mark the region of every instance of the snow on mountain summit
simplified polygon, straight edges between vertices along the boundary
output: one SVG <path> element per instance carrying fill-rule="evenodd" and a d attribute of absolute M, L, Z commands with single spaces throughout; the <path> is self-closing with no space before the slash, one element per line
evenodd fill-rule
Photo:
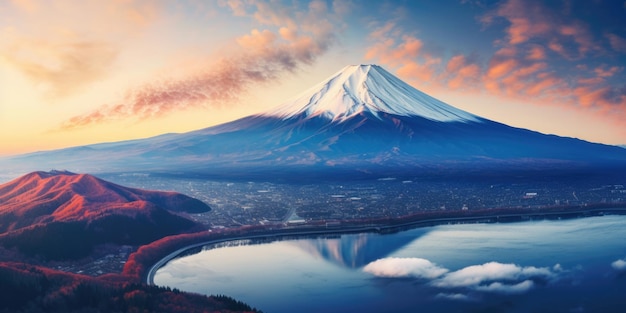
<path fill-rule="evenodd" d="M 318 84 L 273 110 L 262 115 L 277 116 L 285 119 L 303 115 L 307 117 L 320 116 L 336 122 L 341 122 L 362 113 L 370 113 L 378 118 L 382 114 L 389 114 L 403 116 L 419 116 L 430 120 L 444 122 L 479 122 L 482 118 L 451 106 L 420 91 L 409 85 L 377 65 L 352 65 L 344 68 L 326 80 Z"/>

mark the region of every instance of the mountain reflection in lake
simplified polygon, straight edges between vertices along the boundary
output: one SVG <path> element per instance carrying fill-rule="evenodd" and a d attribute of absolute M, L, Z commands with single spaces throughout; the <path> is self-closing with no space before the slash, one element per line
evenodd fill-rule
<path fill-rule="evenodd" d="M 266 312 L 414 312 L 418 309 L 425 312 L 622 312 L 626 302 L 626 220 L 626 216 L 603 216 L 559 221 L 536 221 L 502 224 L 459 224 L 419 228 L 386 235 L 366 233 L 310 238 L 291 238 L 274 242 L 241 241 L 206 250 L 171 261 L 156 273 L 155 283 L 204 294 L 225 294 L 248 303 Z"/>

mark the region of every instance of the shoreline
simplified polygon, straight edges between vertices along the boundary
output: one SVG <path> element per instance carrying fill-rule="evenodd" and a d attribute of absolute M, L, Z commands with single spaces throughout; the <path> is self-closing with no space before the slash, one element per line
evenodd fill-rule
<path fill-rule="evenodd" d="M 290 228 L 281 228 L 260 234 L 249 233 L 232 236 L 227 235 L 223 237 L 184 246 L 168 254 L 155 263 L 151 265 L 143 280 L 149 285 L 154 285 L 154 276 L 159 269 L 185 252 L 203 246 L 232 241 L 264 238 L 268 239 L 294 236 L 329 235 L 336 235 L 365 232 L 388 233 L 417 228 L 434 226 L 451 223 L 463 224 L 472 222 L 477 223 L 511 223 L 529 221 L 539 217 L 543 219 L 564 219 L 579 218 L 608 215 L 626 215 L 626 207 L 620 207 L 613 208 L 601 208 L 579 209 L 572 211 L 542 212 L 526 212 L 484 215 L 431 218 L 407 221 L 403 223 L 381 224 L 377 225 L 343 226 L 321 229 L 317 229 L 312 225 L 306 225 Z M 396 223 L 402 219 L 395 219 Z"/>

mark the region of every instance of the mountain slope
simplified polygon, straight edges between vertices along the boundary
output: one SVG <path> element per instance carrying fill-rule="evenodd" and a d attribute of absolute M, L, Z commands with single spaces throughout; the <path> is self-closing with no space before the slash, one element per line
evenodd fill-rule
<path fill-rule="evenodd" d="M 171 212 L 203 212 L 211 209 L 200 201 L 174 192 L 157 192 L 128 188 L 107 182 L 90 175 L 65 172 L 34 172 L 0 186 L 0 244 L 8 248 L 15 247 L 23 253 L 30 256 L 38 255 L 48 259 L 62 259 L 83 257 L 89 254 L 95 245 L 108 243 L 119 244 L 141 244 L 196 227 L 195 223 Z"/>
<path fill-rule="evenodd" d="M 348 67 L 275 109 L 220 125 L 182 134 L 169 134 L 147 139 L 93 145 L 18 156 L 0 162 L 17 171 L 31 170 L 34 165 L 96 173 L 113 172 L 144 171 L 184 175 L 194 175 L 267 179 L 272 178 L 302 179 L 313 176 L 331 178 L 378 177 L 392 175 L 464 175 L 469 172 L 502 173 L 551 170 L 566 171 L 593 171 L 598 168 L 626 170 L 626 149 L 540 133 L 512 127 L 482 118 L 439 101 L 417 90 L 378 66 L 360 65 Z"/>

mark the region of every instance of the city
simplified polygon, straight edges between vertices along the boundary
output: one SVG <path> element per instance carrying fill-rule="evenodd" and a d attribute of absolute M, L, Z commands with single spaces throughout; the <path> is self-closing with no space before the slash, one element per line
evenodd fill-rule
<path fill-rule="evenodd" d="M 509 183 L 489 184 L 485 183 L 402 180 L 390 177 L 371 181 L 365 181 L 309 185 L 277 184 L 266 182 L 231 182 L 170 178 L 136 174 L 130 175 L 105 176 L 105 178 L 123 185 L 140 188 L 181 192 L 203 201 L 213 208 L 210 212 L 190 215 L 193 219 L 210 227 L 235 227 L 243 225 L 258 225 L 304 221 L 335 220 L 345 220 L 404 216 L 422 211 L 491 209 L 500 208 L 541 208 L 555 206 L 582 206 L 593 204 L 626 203 L 626 189 L 623 184 L 608 184 L 595 181 L 574 180 L 567 183 L 551 181 L 542 182 Z"/>
<path fill-rule="evenodd" d="M 211 212 L 184 215 L 214 231 L 240 227 L 245 225 L 290 227 L 297 228 L 315 222 L 336 226 L 349 221 L 390 218 L 397 219 L 422 213 L 452 213 L 456 211 L 471 211 L 494 209 L 522 209 L 535 210 L 562 207 L 578 208 L 593 205 L 604 205 L 614 207 L 626 205 L 626 187 L 622 184 L 608 184 L 595 180 L 574 180 L 567 183 L 553 181 L 491 184 L 476 182 L 423 181 L 398 179 L 391 177 L 368 181 L 321 184 L 280 184 L 265 182 L 212 181 L 208 180 L 164 177 L 137 173 L 133 174 L 104 174 L 103 178 L 122 185 L 137 188 L 180 192 L 196 198 L 206 203 L 212 208 Z M 94 276 L 121 272 L 129 255 L 139 247 L 130 246 L 104 246 L 98 248 L 93 258 L 71 263 L 60 262 L 55 269 Z"/>

